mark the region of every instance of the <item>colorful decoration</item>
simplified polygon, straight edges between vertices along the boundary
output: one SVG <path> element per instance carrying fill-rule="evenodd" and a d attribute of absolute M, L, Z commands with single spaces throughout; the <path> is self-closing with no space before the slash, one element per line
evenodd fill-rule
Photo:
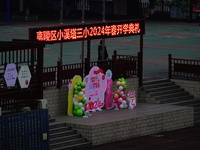
<path fill-rule="evenodd" d="M 67 113 L 69 116 L 73 116 L 73 104 L 74 90 L 75 92 L 74 88 L 77 82 L 81 82 L 82 81 L 82 77 L 79 75 L 75 75 L 68 85 L 68 109 Z M 78 92 L 77 94 L 79 94 Z"/>
<path fill-rule="evenodd" d="M 127 106 L 126 97 L 126 90 L 127 86 L 126 84 L 126 80 L 122 77 L 121 79 L 120 77 L 116 83 L 118 90 L 114 92 L 116 93 L 113 94 L 113 99 L 114 97 L 113 103 L 116 103 L 116 97 L 118 100 L 118 107 L 122 108 L 121 109 L 129 107 Z M 118 92 L 118 98 L 116 95 Z"/>
<path fill-rule="evenodd" d="M 101 110 L 101 109 L 104 105 L 104 95 L 107 85 L 107 81 L 105 75 L 103 74 L 103 70 L 96 66 L 95 66 L 90 70 L 89 75 L 88 75 L 84 78 L 83 83 L 86 84 L 85 91 L 85 95 L 88 99 L 88 101 L 86 105 L 86 109 L 90 111 L 92 111 Z"/>
<path fill-rule="evenodd" d="M 128 91 L 127 97 L 128 95 L 127 99 L 129 102 L 129 109 L 133 109 L 137 106 L 136 99 L 136 95 L 135 91 L 130 91 L 129 93 Z"/>
<path fill-rule="evenodd" d="M 73 114 L 79 116 L 83 116 L 84 114 L 84 117 L 88 117 L 89 115 L 89 113 L 85 107 L 87 105 L 85 105 L 87 101 L 87 99 L 84 94 L 85 92 L 84 88 L 87 86 L 82 82 L 76 82 L 75 86 L 74 87 L 74 95 L 73 99 L 74 109 Z"/>
<path fill-rule="evenodd" d="M 111 88 L 113 83 L 112 76 L 112 71 L 111 70 L 107 70 L 106 73 L 107 82 L 106 93 L 106 97 L 105 101 L 106 105 L 105 105 L 107 109 L 110 109 L 111 105 L 112 93 Z"/>

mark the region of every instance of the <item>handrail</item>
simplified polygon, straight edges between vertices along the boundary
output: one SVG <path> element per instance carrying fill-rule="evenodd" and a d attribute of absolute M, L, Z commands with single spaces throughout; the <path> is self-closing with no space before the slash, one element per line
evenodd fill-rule
<path fill-rule="evenodd" d="M 117 58 L 113 60 L 113 59 L 108 60 L 96 61 L 81 63 L 72 64 L 68 64 L 62 65 L 58 62 L 57 66 L 49 67 L 44 67 L 43 70 L 43 86 L 44 88 L 48 87 L 57 86 L 57 88 L 59 88 L 63 85 L 64 85 L 68 84 L 73 77 L 78 74 L 84 77 L 93 66 L 98 66 L 103 70 L 111 69 L 113 72 L 113 79 L 115 79 L 122 76 L 126 77 L 134 75 L 138 75 L 138 58 L 137 56 L 123 55 L 116 55 Z M 119 58 L 123 56 L 125 58 Z"/>
<path fill-rule="evenodd" d="M 191 79 L 194 80 L 200 80 L 200 60 L 185 59 L 179 58 L 172 58 L 171 54 L 169 54 L 169 59 L 168 57 L 169 63 L 169 78 L 177 78 L 191 80 Z"/>

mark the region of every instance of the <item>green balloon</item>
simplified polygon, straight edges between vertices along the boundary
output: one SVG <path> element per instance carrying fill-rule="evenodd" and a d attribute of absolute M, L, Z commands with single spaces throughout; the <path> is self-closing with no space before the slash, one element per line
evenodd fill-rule
<path fill-rule="evenodd" d="M 83 115 L 83 111 L 79 109 L 79 110 L 76 111 L 76 115 L 78 116 L 82 116 Z"/>
<path fill-rule="evenodd" d="M 125 89 L 127 88 L 127 85 L 124 85 L 122 86 L 124 90 Z"/>
<path fill-rule="evenodd" d="M 73 114 L 76 115 L 76 110 L 75 111 L 74 109 Z"/>
<path fill-rule="evenodd" d="M 79 106 L 75 106 L 74 108 L 76 111 L 80 109 Z"/>
<path fill-rule="evenodd" d="M 82 102 L 84 105 L 86 101 L 86 100 L 87 99 L 82 99 L 81 103 Z"/>
<path fill-rule="evenodd" d="M 76 85 L 79 86 L 81 85 L 81 82 L 77 82 Z"/>
<path fill-rule="evenodd" d="M 77 95 L 80 93 L 78 92 L 80 91 L 76 90 L 73 92 Z"/>
<path fill-rule="evenodd" d="M 77 90 L 80 91 L 82 90 L 82 87 L 81 86 L 77 86 Z"/>
<path fill-rule="evenodd" d="M 84 88 L 87 86 L 83 83 L 81 83 L 81 87 Z"/>

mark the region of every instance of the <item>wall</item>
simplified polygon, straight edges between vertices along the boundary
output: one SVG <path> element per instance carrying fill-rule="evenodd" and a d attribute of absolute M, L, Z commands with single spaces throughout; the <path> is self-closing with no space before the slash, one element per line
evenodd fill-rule
<path fill-rule="evenodd" d="M 47 99 L 48 103 L 47 108 L 48 106 L 50 116 L 56 116 L 63 115 L 67 114 L 67 103 L 68 91 L 68 87 L 66 86 L 64 86 L 60 89 L 55 88 L 57 87 L 48 88 L 43 91 L 44 95 L 43 99 Z M 126 79 L 127 83 L 127 91 L 134 90 L 135 90 L 137 94 L 138 88 L 138 83 L 139 79 L 135 77 L 132 78 L 128 78 Z M 113 81 L 113 85 L 112 90 L 113 91 L 117 90 L 116 81 Z"/>
<path fill-rule="evenodd" d="M 70 122 L 71 118 L 67 119 L 67 124 L 81 134 L 90 141 L 92 142 L 92 145 L 98 145 L 112 142 L 119 141 L 136 137 L 139 137 L 147 135 L 160 133 L 162 132 L 180 129 L 188 127 L 193 126 L 193 108 L 189 107 L 181 107 L 174 109 L 169 108 L 173 105 L 169 107 L 167 105 L 163 104 L 161 107 L 157 108 L 153 106 L 156 110 L 148 111 L 146 115 L 148 108 L 142 108 L 136 107 L 135 114 L 138 110 L 137 116 L 129 112 L 132 116 L 132 118 L 126 118 L 120 120 L 121 116 L 117 121 L 112 121 L 116 119 L 110 119 L 110 122 L 105 123 L 98 123 L 102 120 L 97 121 L 93 121 L 96 123 L 90 124 L 88 122 L 94 118 L 87 119 L 88 125 L 80 124 L 74 121 L 75 123 Z M 83 118 L 78 118 L 80 123 L 86 121 L 80 120 Z M 166 105 L 167 111 L 164 111 Z M 126 111 L 125 109 L 123 114 L 128 114 L 124 112 Z M 122 111 L 121 111 L 117 113 L 122 113 Z M 139 116 L 138 113 L 142 113 Z M 106 120 L 106 117 L 103 118 Z M 155 113 L 151 113 L 154 111 Z M 103 113 L 105 112 L 100 112 Z"/>
<path fill-rule="evenodd" d="M 52 87 L 53 88 L 48 88 L 43 91 L 44 95 L 43 99 L 47 99 L 48 102 L 47 107 L 49 110 L 49 115 L 53 117 L 54 116 L 62 115 L 67 113 L 67 103 L 68 89 L 67 87 L 63 87 L 60 89 Z"/>
<path fill-rule="evenodd" d="M 185 80 L 175 79 L 171 79 L 172 82 L 174 82 L 182 88 L 186 89 L 184 90 L 190 93 L 189 94 L 194 96 L 194 98 L 200 98 L 200 81 L 195 81 Z"/>

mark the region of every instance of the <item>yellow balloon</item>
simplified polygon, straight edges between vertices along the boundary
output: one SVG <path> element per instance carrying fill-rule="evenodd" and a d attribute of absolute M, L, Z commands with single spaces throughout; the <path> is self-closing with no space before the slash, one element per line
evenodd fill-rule
<path fill-rule="evenodd" d="M 78 98 L 78 101 L 80 101 L 84 98 L 82 96 L 78 96 L 77 100 Z"/>

